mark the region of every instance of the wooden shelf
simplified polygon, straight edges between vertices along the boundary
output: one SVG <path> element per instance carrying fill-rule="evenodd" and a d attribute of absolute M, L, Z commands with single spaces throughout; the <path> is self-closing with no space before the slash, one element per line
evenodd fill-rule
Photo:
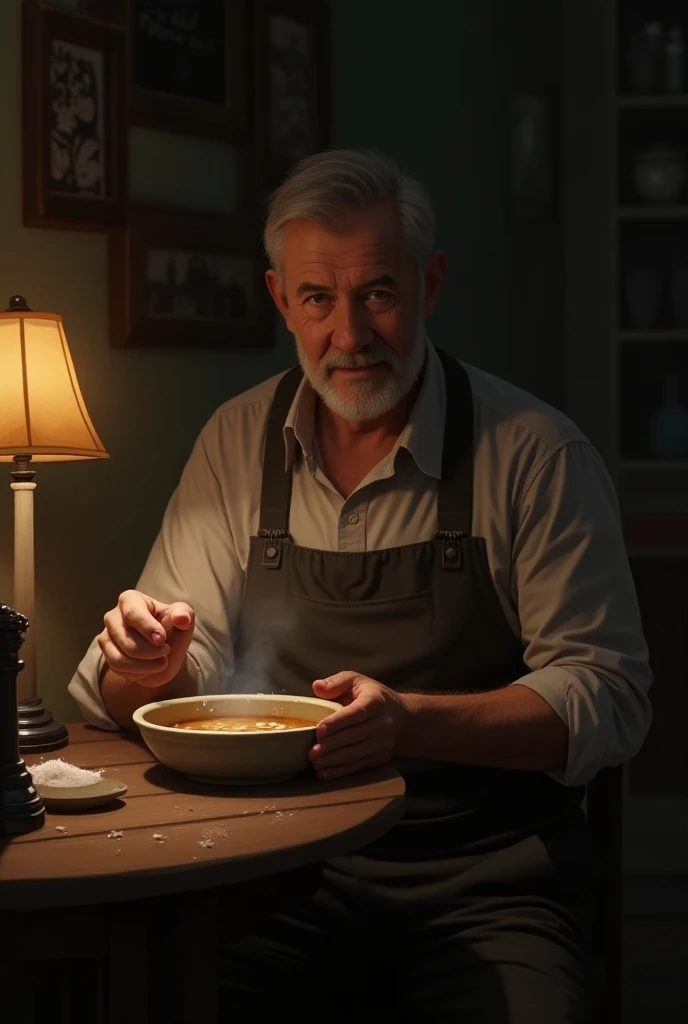
<path fill-rule="evenodd" d="M 663 460 L 640 459 L 638 460 L 621 460 L 619 464 L 619 468 L 621 472 L 632 471 L 645 471 L 684 472 L 688 471 L 688 459 L 674 460 L 667 461 Z"/>
<path fill-rule="evenodd" d="M 660 328 L 655 329 L 623 329 L 618 331 L 618 339 L 623 342 L 649 342 L 654 343 L 684 341 L 688 341 L 688 329 Z"/>
<path fill-rule="evenodd" d="M 688 94 L 658 94 L 656 95 L 625 95 L 617 97 L 617 104 L 620 109 L 627 110 L 683 109 L 688 109 Z"/>
<path fill-rule="evenodd" d="M 674 206 L 649 205 L 645 206 L 634 206 L 620 207 L 618 210 L 618 217 L 623 220 L 662 220 L 673 219 L 678 220 L 688 218 L 688 206 Z"/>

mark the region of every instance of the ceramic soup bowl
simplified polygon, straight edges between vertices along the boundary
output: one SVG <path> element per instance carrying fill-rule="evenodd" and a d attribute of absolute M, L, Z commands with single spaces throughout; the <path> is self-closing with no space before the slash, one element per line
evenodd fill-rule
<path fill-rule="evenodd" d="M 310 766 L 308 752 L 315 741 L 316 725 L 342 706 L 336 703 L 312 697 L 259 694 L 255 695 L 231 695 L 193 696 L 149 703 L 135 711 L 133 719 L 152 754 L 163 764 L 193 779 L 227 785 L 261 784 L 291 779 Z M 177 728 L 174 723 L 243 718 L 248 722 L 245 731 L 213 731 L 206 728 Z M 280 719 L 298 719 L 306 723 L 296 727 L 287 727 Z"/>

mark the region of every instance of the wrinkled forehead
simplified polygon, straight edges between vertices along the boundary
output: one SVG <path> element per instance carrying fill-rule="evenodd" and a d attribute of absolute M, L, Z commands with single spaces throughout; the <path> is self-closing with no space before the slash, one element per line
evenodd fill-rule
<path fill-rule="evenodd" d="M 289 221 L 284 230 L 282 256 L 283 282 L 287 290 L 297 287 L 304 278 L 311 278 L 316 275 L 333 282 L 341 277 L 350 280 L 387 275 L 398 278 L 414 272 L 413 261 L 407 251 L 400 215 L 392 206 L 382 206 L 364 212 L 350 215 L 333 226 L 324 226 L 306 218 Z"/>

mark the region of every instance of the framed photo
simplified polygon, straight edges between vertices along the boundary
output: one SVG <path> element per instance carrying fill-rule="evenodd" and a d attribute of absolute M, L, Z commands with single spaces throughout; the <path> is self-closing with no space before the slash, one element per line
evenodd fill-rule
<path fill-rule="evenodd" d="M 109 0 L 120 5 L 121 17 L 127 28 L 131 98 L 130 107 L 130 123 L 154 129 L 211 137 L 240 143 L 249 131 L 248 47 L 247 0 Z"/>
<path fill-rule="evenodd" d="M 259 226 L 233 219 L 183 214 L 176 210 L 132 204 L 127 228 L 110 235 L 110 313 L 111 345 L 115 347 L 267 348 L 273 345 L 274 328 L 271 299 L 264 281 L 265 263 L 261 248 Z"/>
<path fill-rule="evenodd" d="M 29 226 L 102 231 L 126 221 L 127 135 L 125 95 L 125 43 L 123 29 L 25 0 L 23 10 L 23 197 L 24 223 Z"/>
<path fill-rule="evenodd" d="M 268 186 L 276 186 L 297 160 L 328 147 L 330 134 L 330 71 L 329 4 L 323 0 L 254 0 L 254 35 L 256 50 L 256 138 L 263 178 Z"/>

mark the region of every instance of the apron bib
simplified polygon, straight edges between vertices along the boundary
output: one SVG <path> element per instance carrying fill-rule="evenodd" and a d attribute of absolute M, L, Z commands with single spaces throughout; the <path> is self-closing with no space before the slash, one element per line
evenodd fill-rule
<path fill-rule="evenodd" d="M 258 536 L 251 537 L 237 648 L 239 657 L 264 642 L 271 608 L 288 609 L 288 627 L 270 635 L 270 650 L 263 651 L 261 667 L 279 693 L 313 696 L 312 681 L 349 668 L 367 675 L 394 690 L 429 694 L 482 692 L 503 687 L 526 672 L 521 641 L 510 629 L 499 602 L 489 569 L 484 538 L 472 536 L 474 406 L 467 374 L 461 365 L 439 350 L 447 395 L 442 462 L 437 502 L 437 533 L 427 542 L 364 552 L 329 552 L 296 545 L 288 534 L 292 467 L 285 472 L 283 425 L 302 377 L 300 366 L 292 369 L 279 381 L 268 421 L 264 459 Z M 384 836 L 359 853 L 385 861 L 435 861 L 458 857 L 489 839 L 506 843 L 581 805 L 585 787 L 564 787 L 542 772 L 515 771 L 401 758 L 392 762 L 407 782 L 406 815 Z"/>

